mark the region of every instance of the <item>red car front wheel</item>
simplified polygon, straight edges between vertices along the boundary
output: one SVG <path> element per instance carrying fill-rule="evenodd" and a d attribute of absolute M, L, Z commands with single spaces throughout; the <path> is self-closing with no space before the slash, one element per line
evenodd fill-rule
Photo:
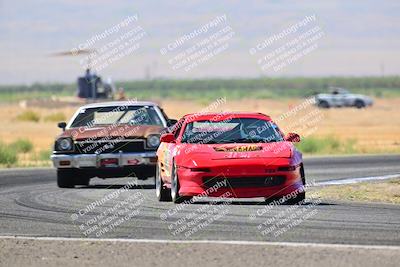
<path fill-rule="evenodd" d="M 179 193 L 180 186 L 179 181 L 176 164 L 173 162 L 172 172 L 171 183 L 171 198 L 174 203 L 182 203 L 182 202 L 190 200 L 192 197 L 180 196 Z"/>

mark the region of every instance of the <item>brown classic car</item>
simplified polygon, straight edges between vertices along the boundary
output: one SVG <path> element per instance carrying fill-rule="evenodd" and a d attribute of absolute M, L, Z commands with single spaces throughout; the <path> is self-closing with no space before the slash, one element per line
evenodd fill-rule
<path fill-rule="evenodd" d="M 168 118 L 161 108 L 157 104 L 150 102 L 125 101 L 119 102 L 94 103 L 80 107 L 71 119 L 69 123 L 61 122 L 57 125 L 64 130 L 55 140 L 54 149 L 51 159 L 57 170 L 57 183 L 60 188 L 71 188 L 77 185 L 89 185 L 90 179 L 94 177 L 105 178 L 134 176 L 142 180 L 155 175 L 156 151 L 160 142 L 160 134 L 167 131 L 176 121 Z"/>

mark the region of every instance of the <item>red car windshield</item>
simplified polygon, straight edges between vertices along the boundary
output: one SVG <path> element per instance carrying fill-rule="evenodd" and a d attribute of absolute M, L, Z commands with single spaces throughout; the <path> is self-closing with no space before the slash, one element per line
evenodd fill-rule
<path fill-rule="evenodd" d="M 282 141 L 283 138 L 279 131 L 278 127 L 272 122 L 264 120 L 252 118 L 233 118 L 233 119 L 222 121 L 209 121 L 211 120 L 195 121 L 187 124 L 185 128 L 181 142 L 184 143 L 208 144 L 229 143 L 258 143 L 262 142 L 265 143 Z"/>

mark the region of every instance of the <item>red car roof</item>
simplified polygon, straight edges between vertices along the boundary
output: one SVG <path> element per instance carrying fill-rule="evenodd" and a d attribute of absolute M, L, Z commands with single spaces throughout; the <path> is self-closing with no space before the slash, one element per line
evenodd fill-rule
<path fill-rule="evenodd" d="M 265 114 L 253 112 L 220 112 L 218 113 L 193 113 L 184 115 L 185 121 L 188 122 L 207 120 L 219 121 L 228 120 L 234 118 L 253 118 L 267 120 L 271 120 L 271 118 Z"/>

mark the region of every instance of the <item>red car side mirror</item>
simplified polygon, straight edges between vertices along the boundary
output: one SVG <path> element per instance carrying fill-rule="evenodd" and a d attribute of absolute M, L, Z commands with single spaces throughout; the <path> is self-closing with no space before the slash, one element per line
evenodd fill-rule
<path fill-rule="evenodd" d="M 160 142 L 168 143 L 172 143 L 175 142 L 175 138 L 173 134 L 172 133 L 169 133 L 161 135 L 160 140 Z"/>
<path fill-rule="evenodd" d="M 297 133 L 288 133 L 285 138 L 286 141 L 293 142 L 300 142 L 301 138 L 300 137 Z"/>

